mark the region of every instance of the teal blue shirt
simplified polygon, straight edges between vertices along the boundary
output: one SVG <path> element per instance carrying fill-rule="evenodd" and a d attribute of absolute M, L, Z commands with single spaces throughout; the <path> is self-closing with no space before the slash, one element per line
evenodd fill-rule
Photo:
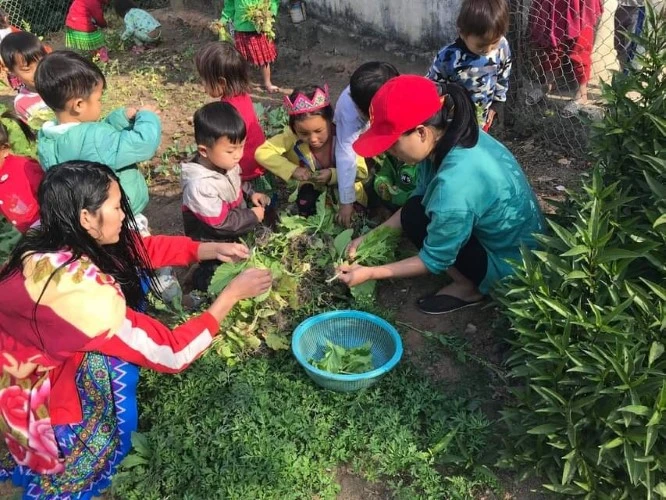
<path fill-rule="evenodd" d="M 143 110 L 138 111 L 134 120 L 130 121 L 126 118 L 125 109 L 121 108 L 110 113 L 105 120 L 94 122 L 58 124 L 54 122 L 47 122 L 38 133 L 37 149 L 41 166 L 45 171 L 60 163 L 75 160 L 98 162 L 108 166 L 118 174 L 121 185 L 127 196 L 134 215 L 142 213 L 148 203 L 148 188 L 144 177 L 135 163 L 150 160 L 155 154 L 161 142 L 161 123 L 157 114 Z"/>
<path fill-rule="evenodd" d="M 426 214 L 430 219 L 424 244 L 419 254 L 430 273 L 440 274 L 453 265 L 460 250 L 473 234 L 488 253 L 487 274 L 479 289 L 484 295 L 499 280 L 513 272 L 506 259 L 519 259 L 521 245 L 531 248 L 537 247 L 533 233 L 544 232 L 543 218 L 536 198 L 519 164 L 506 147 L 481 130 L 478 144 L 472 148 L 455 147 L 446 156 L 439 169 L 434 168 L 431 161 L 426 160 L 419 165 L 418 184 L 413 194 L 422 196 Z"/>

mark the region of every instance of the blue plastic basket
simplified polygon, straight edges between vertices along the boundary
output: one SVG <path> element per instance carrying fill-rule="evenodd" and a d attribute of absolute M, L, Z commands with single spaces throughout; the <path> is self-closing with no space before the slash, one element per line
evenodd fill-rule
<path fill-rule="evenodd" d="M 369 387 L 378 381 L 398 363 L 403 353 L 402 342 L 397 330 L 383 319 L 368 313 L 350 310 L 343 310 L 324 313 L 305 320 L 296 329 L 292 337 L 292 351 L 298 361 L 311 379 L 321 387 L 340 392 L 350 392 Z M 348 349 L 361 346 L 368 341 L 372 342 L 371 352 L 374 370 L 359 374 L 335 374 L 319 369 L 307 362 L 311 359 L 319 360 L 323 357 L 327 340 Z"/>

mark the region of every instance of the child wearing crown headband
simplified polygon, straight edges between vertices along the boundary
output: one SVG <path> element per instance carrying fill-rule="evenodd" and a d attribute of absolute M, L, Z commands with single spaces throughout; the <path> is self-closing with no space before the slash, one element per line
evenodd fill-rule
<path fill-rule="evenodd" d="M 333 111 L 330 101 L 328 85 L 297 89 L 289 96 L 284 97 L 284 104 L 289 116 L 289 124 L 283 133 L 270 139 L 257 149 L 255 157 L 262 166 L 285 181 L 299 182 L 299 188 L 297 201 L 299 214 L 306 216 L 314 214 L 317 197 L 329 186 L 337 186 L 337 173 L 335 159 L 335 127 L 333 123 Z M 368 177 L 367 167 L 363 158 L 356 156 L 356 180 L 354 187 L 357 203 L 364 207 L 368 204 L 362 181 Z"/>

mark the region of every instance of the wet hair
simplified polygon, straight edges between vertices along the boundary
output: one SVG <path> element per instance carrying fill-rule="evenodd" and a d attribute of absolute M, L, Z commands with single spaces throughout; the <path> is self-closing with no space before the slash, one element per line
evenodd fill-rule
<path fill-rule="evenodd" d="M 47 171 L 38 191 L 41 225 L 26 232 L 11 254 L 7 263 L 0 271 L 0 283 L 14 274 L 21 272 L 26 256 L 37 253 L 47 253 L 68 250 L 73 254 L 68 260 L 60 265 L 59 270 L 86 255 L 103 273 L 113 277 L 120 286 L 128 305 L 133 308 L 139 308 L 145 298 L 142 286 L 142 278 L 146 278 L 150 283 L 149 289 L 160 297 L 159 287 L 145 247 L 141 239 L 126 196 L 119 183 L 121 194 L 121 207 L 126 216 L 122 223 L 119 242 L 108 245 L 100 245 L 80 223 L 80 215 L 84 209 L 94 214 L 108 198 L 108 192 L 112 182 L 119 182 L 118 177 L 109 167 L 95 162 L 73 161 L 58 165 Z M 56 270 L 50 276 L 36 303 L 32 322 L 36 325 L 36 309 L 49 283 L 55 276 Z"/>
<path fill-rule="evenodd" d="M 195 57 L 195 64 L 199 75 L 203 82 L 210 88 L 215 88 L 219 86 L 222 79 L 225 81 L 223 93 L 223 97 L 228 98 L 250 92 L 250 82 L 248 70 L 248 64 L 232 44 L 225 42 L 210 42 L 200 48 Z"/>
<path fill-rule="evenodd" d="M 330 104 L 325 107 L 315 111 L 291 116 L 289 116 L 289 126 L 294 133 L 296 133 L 295 128 L 295 124 L 309 117 L 316 116 L 320 116 L 330 123 L 333 123 L 334 112 L 332 107 Z M 317 89 L 323 90 L 323 87 L 312 85 L 294 89 L 289 98 L 292 103 L 295 100 L 299 94 L 303 94 L 309 99 L 313 99 Z"/>
<path fill-rule="evenodd" d="M 120 18 L 124 18 L 128 11 L 134 8 L 137 8 L 136 4 L 131 0 L 113 0 L 113 7 L 116 13 Z"/>
<path fill-rule="evenodd" d="M 0 29 L 5 29 L 10 27 L 11 25 L 8 14 L 4 9 L 0 8 Z"/>
<path fill-rule="evenodd" d="M 509 8 L 507 0 L 464 0 L 457 18 L 456 24 L 460 34 L 465 35 L 472 35 L 486 38 L 490 40 L 496 40 L 503 36 L 508 32 L 509 26 Z"/>
<path fill-rule="evenodd" d="M 378 61 L 371 61 L 363 64 L 356 69 L 350 79 L 350 94 L 353 101 L 356 105 L 367 117 L 369 110 L 372 99 L 381 86 L 389 80 L 400 75 L 396 67 L 390 63 Z"/>
<path fill-rule="evenodd" d="M 441 108 L 435 115 L 422 124 L 445 132 L 435 145 L 433 159 L 435 165 L 439 166 L 452 148 L 458 146 L 465 148 L 472 148 L 477 144 L 479 136 L 479 128 L 477 120 L 476 108 L 466 90 L 456 83 L 436 83 L 440 97 L 445 98 Z M 407 135 L 414 133 L 414 128 L 402 135 Z"/>
<path fill-rule="evenodd" d="M 12 111 L 6 110 L 0 117 L 1 118 L 10 120 L 16 124 L 23 133 L 26 139 L 30 142 L 36 142 L 36 137 L 35 132 Z M 0 120 L 0 146 L 9 145 L 11 146 L 10 141 L 10 135 L 9 131 L 4 123 Z"/>
<path fill-rule="evenodd" d="M 207 104 L 197 110 L 194 116 L 194 132 L 196 144 L 212 148 L 218 139 L 225 137 L 233 144 L 240 144 L 246 137 L 246 126 L 241 116 L 233 105 L 220 101 Z"/>
<path fill-rule="evenodd" d="M 0 56 L 5 66 L 11 71 L 17 64 L 23 64 L 28 65 L 41 60 L 47 55 L 47 50 L 38 37 L 31 33 L 21 31 L 8 34 L 0 44 Z"/>
<path fill-rule="evenodd" d="M 38 93 L 49 107 L 55 111 L 63 111 L 70 100 L 75 99 L 88 99 L 100 82 L 106 89 L 106 80 L 100 69 L 91 61 L 71 51 L 56 51 L 44 57 L 38 66 L 35 76 L 35 86 Z"/>

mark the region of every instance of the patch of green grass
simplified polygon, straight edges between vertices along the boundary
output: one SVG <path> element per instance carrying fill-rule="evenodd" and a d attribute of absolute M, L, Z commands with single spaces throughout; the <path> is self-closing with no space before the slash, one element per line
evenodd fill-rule
<path fill-rule="evenodd" d="M 499 489 L 497 478 L 482 464 L 494 461 L 491 437 L 494 424 L 480 409 L 482 402 L 466 399 L 444 391 L 404 362 L 377 385 L 363 392 L 340 394 L 320 389 L 311 382 L 289 354 L 283 353 L 250 359 L 231 368 L 214 353 L 208 353 L 187 372 L 175 376 L 144 372 L 139 392 L 142 435 L 135 440 L 138 445 L 114 480 L 114 496 L 125 499 L 189 498 L 270 499 L 335 498 L 339 488 L 335 480 L 335 468 L 347 463 L 355 472 L 371 481 L 382 481 L 401 498 L 466 498 L 482 489 Z"/>

